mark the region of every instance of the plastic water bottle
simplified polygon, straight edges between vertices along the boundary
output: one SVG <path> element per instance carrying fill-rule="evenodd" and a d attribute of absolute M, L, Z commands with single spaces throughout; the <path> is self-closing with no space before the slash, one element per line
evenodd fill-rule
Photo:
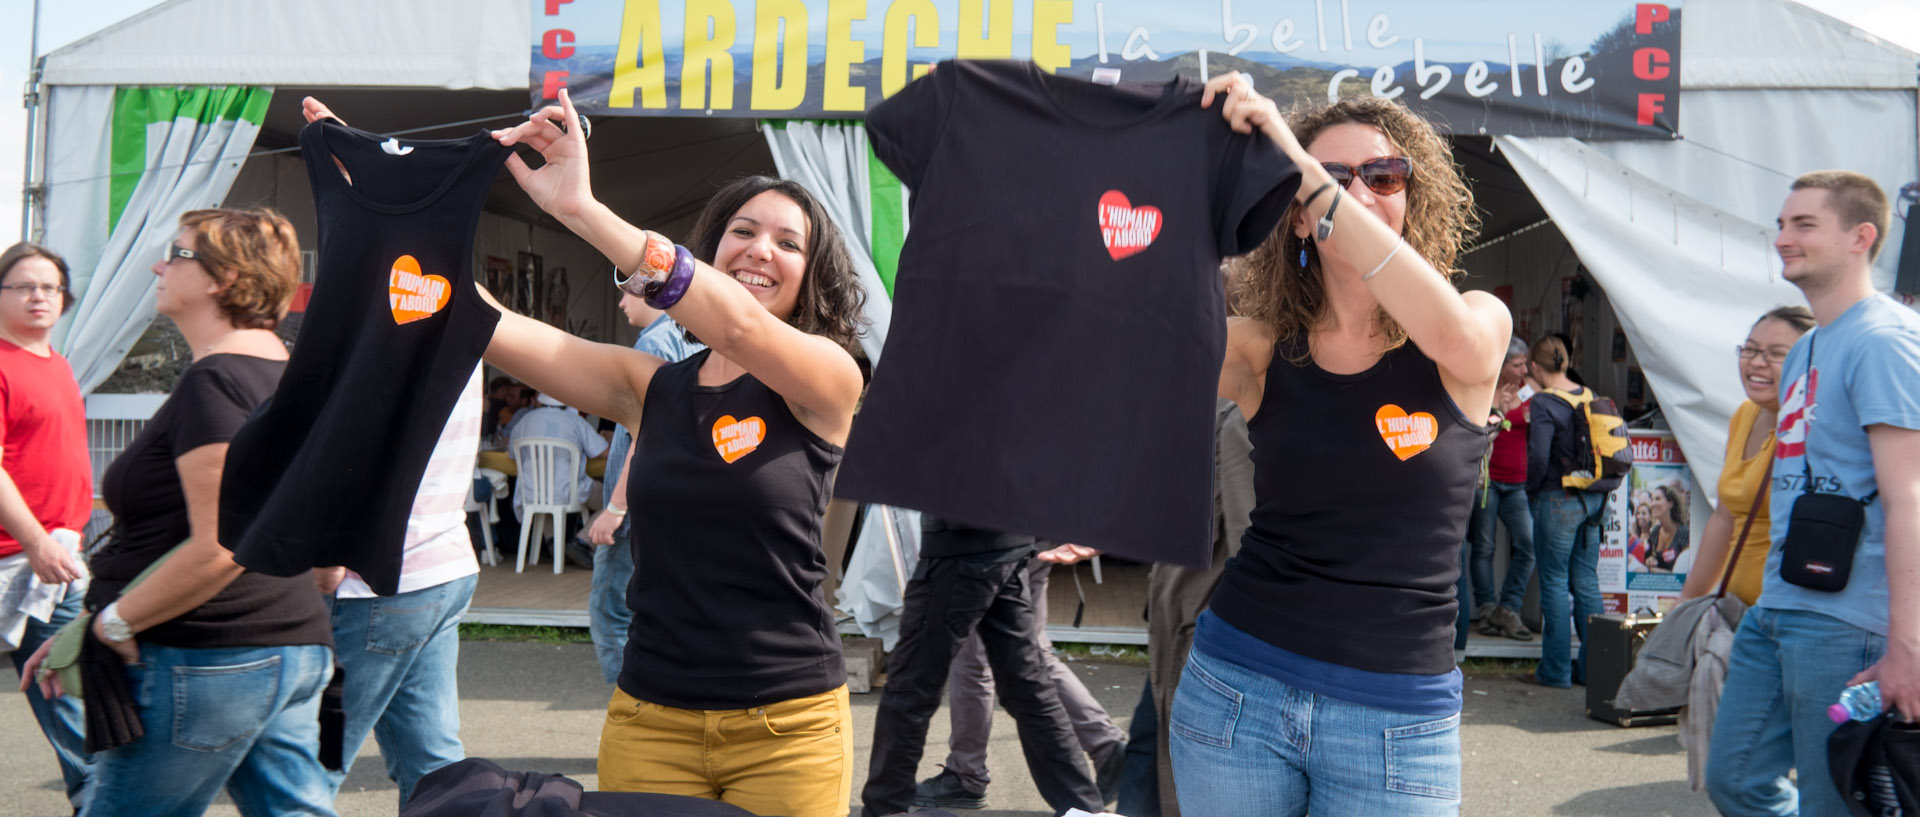
<path fill-rule="evenodd" d="M 1877 682 L 1870 681 L 1865 683 L 1847 687 L 1843 690 L 1837 703 L 1829 707 L 1828 714 L 1831 720 L 1836 723 L 1844 723 L 1850 720 L 1869 720 L 1881 714 L 1882 708 L 1882 698 Z"/>

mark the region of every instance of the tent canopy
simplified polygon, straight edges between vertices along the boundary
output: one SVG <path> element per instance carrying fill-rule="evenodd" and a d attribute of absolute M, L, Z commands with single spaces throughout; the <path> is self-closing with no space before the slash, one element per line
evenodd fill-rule
<path fill-rule="evenodd" d="M 1680 138 L 1671 142 L 1461 138 L 1459 152 L 1488 214 L 1483 237 L 1491 239 L 1550 217 L 1605 289 L 1704 486 L 1717 476 L 1724 426 L 1740 393 L 1718 338 L 1741 338 L 1753 316 L 1797 294 L 1780 282 L 1769 244 L 1775 213 L 1794 175 L 1839 166 L 1866 172 L 1891 193 L 1920 176 L 1915 127 L 1920 68 L 1914 53 L 1789 0 L 1688 0 L 1684 4 Z M 532 17 L 527 0 L 339 0 L 325 4 L 231 0 L 174 0 L 46 56 L 52 120 L 58 121 L 59 85 L 252 84 L 278 88 L 259 137 L 259 149 L 289 147 L 300 125 L 298 98 L 318 94 L 354 125 L 385 133 L 459 121 L 461 125 L 418 134 L 455 136 L 509 120 L 527 107 Z M 772 157 L 752 121 L 620 118 L 597 123 L 594 153 L 601 193 L 628 218 L 655 224 L 689 218 L 712 185 L 744 172 L 770 171 Z M 519 220 L 551 226 L 504 177 L 487 209 Z M 1892 286 L 1895 252 L 1886 252 L 1875 276 L 1883 290 Z M 1887 244 L 1896 249 L 1906 226 L 1897 218 Z"/>

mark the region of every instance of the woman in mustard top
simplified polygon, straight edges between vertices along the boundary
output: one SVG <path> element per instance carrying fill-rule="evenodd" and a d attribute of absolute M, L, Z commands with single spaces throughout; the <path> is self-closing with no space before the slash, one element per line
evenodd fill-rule
<path fill-rule="evenodd" d="M 1759 490 L 1763 490 L 1761 480 L 1774 450 L 1782 363 L 1798 338 L 1814 326 L 1813 314 L 1804 306 L 1786 306 L 1767 312 L 1754 326 L 1738 351 L 1741 382 L 1747 396 L 1731 419 L 1725 463 L 1718 482 L 1718 505 L 1704 527 L 1698 553 L 1683 589 L 1683 600 L 1713 592 Z M 1765 563 L 1770 549 L 1768 505 L 1762 499 L 1729 583 L 1729 591 L 1751 606 L 1760 594 Z"/>

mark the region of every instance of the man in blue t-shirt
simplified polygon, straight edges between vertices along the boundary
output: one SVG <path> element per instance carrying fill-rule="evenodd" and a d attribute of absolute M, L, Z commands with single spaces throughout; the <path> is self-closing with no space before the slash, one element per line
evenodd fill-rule
<path fill-rule="evenodd" d="M 1712 735 L 1706 782 L 1713 802 L 1725 815 L 1850 814 L 1830 772 L 1826 745 L 1834 726 L 1825 713 L 1847 685 L 1876 680 L 1889 707 L 1920 716 L 1920 315 L 1873 289 L 1870 271 L 1890 222 L 1888 199 L 1870 178 L 1846 171 L 1822 171 L 1799 177 L 1781 211 L 1776 245 L 1785 278 L 1805 293 L 1819 326 L 1799 340 L 1782 367 L 1783 387 L 1771 488 L 1772 540 L 1761 597 L 1739 626 Z M 1865 527 L 1854 548 L 1844 588 L 1814 589 L 1820 576 L 1837 577 L 1847 565 L 1785 553 L 1797 501 L 1814 492 L 1864 502 Z M 1797 768 L 1797 787 L 1787 775 Z"/>
<path fill-rule="evenodd" d="M 626 427 L 617 427 L 609 451 L 607 470 L 603 478 L 605 504 L 584 535 L 593 547 L 593 579 L 590 594 L 590 633 L 605 680 L 613 684 L 619 675 L 632 614 L 626 603 L 626 592 L 634 569 L 628 539 L 630 526 L 626 520 L 627 486 L 632 437 Z M 662 311 L 623 291 L 618 304 L 630 325 L 643 328 L 633 347 L 673 364 L 706 347 L 687 339 L 685 330 Z"/>

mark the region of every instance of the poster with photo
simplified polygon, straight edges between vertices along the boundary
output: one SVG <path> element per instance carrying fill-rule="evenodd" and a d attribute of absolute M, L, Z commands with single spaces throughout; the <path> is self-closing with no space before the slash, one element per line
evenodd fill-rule
<path fill-rule="evenodd" d="M 513 278 L 513 265 L 508 259 L 496 256 L 487 256 L 485 262 L 482 283 L 485 288 L 504 303 L 511 301 Z"/>
<path fill-rule="evenodd" d="M 570 285 L 565 267 L 557 267 L 548 272 L 544 287 L 543 300 L 544 306 L 539 318 L 551 325 L 564 329 L 568 328 L 567 315 L 570 298 Z"/>
<path fill-rule="evenodd" d="M 539 255 L 524 251 L 518 253 L 513 291 L 513 299 L 509 305 L 512 310 L 520 314 L 538 318 L 542 313 L 541 297 L 544 293 L 543 260 Z"/>
<path fill-rule="evenodd" d="M 1610 496 L 1606 527 L 1599 554 L 1598 577 L 1606 612 L 1661 612 L 1676 603 L 1695 556 L 1693 522 L 1690 518 L 1692 483 L 1684 455 L 1670 432 L 1639 430 L 1629 433 L 1636 462 L 1623 485 Z"/>

